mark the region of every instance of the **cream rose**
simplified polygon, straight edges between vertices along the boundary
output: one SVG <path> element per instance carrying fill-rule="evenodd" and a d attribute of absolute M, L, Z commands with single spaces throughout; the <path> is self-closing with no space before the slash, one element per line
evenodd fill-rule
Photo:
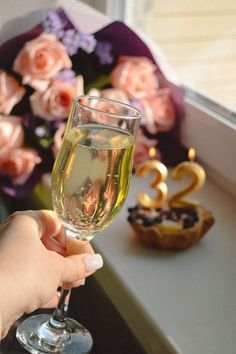
<path fill-rule="evenodd" d="M 140 99 L 144 97 L 154 95 L 159 86 L 159 82 L 157 76 L 155 75 L 156 67 L 148 58 L 143 57 L 139 57 L 121 56 L 119 59 L 118 64 L 112 72 L 110 76 L 112 86 L 117 89 L 119 89 L 125 93 L 129 98 L 134 99 Z"/>
<path fill-rule="evenodd" d="M 159 90 L 155 96 L 145 98 L 140 101 L 143 106 L 144 112 L 144 118 L 143 122 L 146 128 L 152 133 L 156 133 L 170 130 L 174 126 L 175 122 L 175 111 L 173 102 L 171 98 L 170 93 L 168 89 Z"/>
<path fill-rule="evenodd" d="M 23 84 L 28 84 L 34 88 L 40 90 L 45 90 L 49 84 L 50 80 L 60 71 L 64 69 L 70 69 L 72 65 L 71 61 L 67 53 L 66 48 L 61 42 L 59 42 L 54 34 L 41 34 L 40 36 L 26 43 L 19 53 L 14 62 L 13 69 L 15 71 L 23 77 Z"/>
<path fill-rule="evenodd" d="M 5 71 L 1 70 L 0 71 L 0 113 L 7 115 L 11 112 L 12 108 L 21 100 L 25 93 L 25 88 L 24 88 L 18 84 L 18 83 L 12 76 L 8 75 Z"/>
<path fill-rule="evenodd" d="M 21 118 L 16 116 L 4 116 L 0 115 L 0 159 L 1 159 L 6 155 L 8 154 L 11 149 L 20 147 L 23 145 L 24 137 L 24 132 L 21 124 L 22 122 Z"/>
<path fill-rule="evenodd" d="M 21 185 L 25 183 L 25 182 L 30 176 L 35 166 L 41 162 L 41 158 L 40 158 L 35 150 L 27 148 L 17 148 L 9 151 L 7 155 L 0 160 L 0 174 L 8 176 L 12 178 L 13 183 Z"/>
<path fill-rule="evenodd" d="M 83 95 L 83 76 L 78 76 L 74 83 L 69 83 L 61 81 L 52 81 L 50 85 L 45 92 L 36 91 L 30 97 L 30 102 L 33 113 L 37 116 L 42 118 L 46 120 L 54 120 L 67 118 L 69 114 L 72 101 L 73 97 L 77 95 Z"/>

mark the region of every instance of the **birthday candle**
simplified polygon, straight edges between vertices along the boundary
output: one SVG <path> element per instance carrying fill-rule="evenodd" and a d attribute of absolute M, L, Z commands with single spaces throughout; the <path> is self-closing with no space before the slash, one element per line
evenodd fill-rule
<path fill-rule="evenodd" d="M 178 180 L 179 180 L 186 176 L 190 176 L 190 181 L 189 185 L 184 188 L 176 193 L 170 198 L 168 203 L 171 208 L 176 207 L 174 208 L 189 207 L 195 207 L 198 205 L 198 201 L 189 200 L 183 199 L 189 194 L 195 192 L 201 189 L 205 183 L 206 175 L 204 169 L 198 163 L 194 162 L 195 156 L 195 151 L 192 147 L 189 150 L 189 161 L 185 161 L 177 165 L 172 171 L 172 178 Z"/>

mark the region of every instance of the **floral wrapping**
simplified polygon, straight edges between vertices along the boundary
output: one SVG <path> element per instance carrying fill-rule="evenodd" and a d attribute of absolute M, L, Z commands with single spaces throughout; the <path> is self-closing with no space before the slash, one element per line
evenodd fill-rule
<path fill-rule="evenodd" d="M 166 80 L 145 43 L 122 22 L 114 22 L 93 34 L 78 32 L 74 27 L 62 9 L 47 12 L 39 25 L 29 31 L 11 39 L 0 47 L 0 176 L 1 190 L 12 197 L 21 198 L 27 196 L 38 182 L 44 173 L 50 172 L 62 139 L 73 96 L 83 94 L 105 97 L 129 103 L 141 110 L 142 114 L 141 126 L 138 134 L 134 159 L 134 165 L 147 159 L 150 147 L 156 147 L 156 158 L 162 159 L 169 164 L 174 164 L 185 157 L 178 139 L 178 130 L 180 121 L 183 116 L 183 90 Z"/>

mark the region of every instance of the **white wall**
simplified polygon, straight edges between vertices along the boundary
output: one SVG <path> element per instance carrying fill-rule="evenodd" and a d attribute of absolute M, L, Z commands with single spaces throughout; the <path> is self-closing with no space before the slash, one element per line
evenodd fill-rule
<path fill-rule="evenodd" d="M 54 3 L 54 0 L 4 0 L 0 0 L 0 25 L 1 25 L 8 20 L 17 17 L 26 13 L 32 11 L 42 8 L 47 8 Z"/>
<path fill-rule="evenodd" d="M 55 0 L 0 0 L 0 26 L 5 22 L 10 19 L 20 16 L 28 12 L 43 8 L 47 9 L 55 3 Z M 106 0 L 79 0 L 95 8 L 101 12 L 105 13 L 106 11 Z M 64 0 L 65 3 L 70 0 Z"/>

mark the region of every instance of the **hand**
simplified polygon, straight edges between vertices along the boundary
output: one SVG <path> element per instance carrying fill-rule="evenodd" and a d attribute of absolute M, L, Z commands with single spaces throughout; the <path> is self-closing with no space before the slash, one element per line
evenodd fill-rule
<path fill-rule="evenodd" d="M 83 284 L 86 277 L 90 275 L 103 265 L 102 257 L 98 254 L 94 254 L 92 247 L 88 244 L 81 250 L 81 245 L 79 241 L 66 238 L 64 230 L 60 221 L 54 212 L 46 210 L 32 211 L 17 212 L 8 217 L 0 227 L 0 338 L 3 338 L 12 324 L 25 313 L 29 313 L 40 307 L 55 307 L 58 301 L 57 288 L 63 283 L 69 283 L 68 286 L 73 287 Z M 79 249 L 81 254 L 75 254 Z"/>

